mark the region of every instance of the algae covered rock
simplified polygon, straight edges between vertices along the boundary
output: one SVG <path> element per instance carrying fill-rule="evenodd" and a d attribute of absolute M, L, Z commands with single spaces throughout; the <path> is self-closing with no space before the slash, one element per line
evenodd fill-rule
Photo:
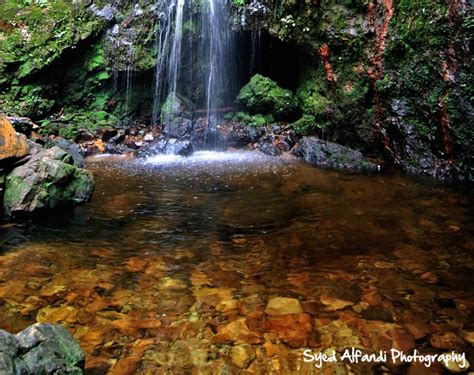
<path fill-rule="evenodd" d="M 25 164 L 14 169 L 5 178 L 3 205 L 3 211 L 6 217 L 16 213 L 29 213 L 41 209 L 54 208 L 61 205 L 83 203 L 88 201 L 92 194 L 94 187 L 92 176 L 88 171 L 80 169 L 73 165 L 73 159 L 71 155 L 57 146 L 44 150 L 38 147 L 33 148 L 31 158 Z"/>
<path fill-rule="evenodd" d="M 259 74 L 255 74 L 251 79 L 250 82 L 243 86 L 237 97 L 237 102 L 248 110 L 253 113 L 261 113 L 266 114 L 270 113 L 279 118 L 281 118 L 289 115 L 296 109 L 296 101 L 292 92 L 289 90 L 281 88 L 278 84 L 270 79 Z"/>
<path fill-rule="evenodd" d="M 82 374 L 84 369 L 85 359 L 85 355 L 79 345 L 68 331 L 63 327 L 58 325 L 44 324 L 35 324 L 14 335 L 0 329 L 0 373 L 7 374 Z"/>
<path fill-rule="evenodd" d="M 309 163 L 317 166 L 321 166 L 334 169 L 342 169 L 362 171 L 379 171 L 379 166 L 365 159 L 361 152 L 332 142 L 324 141 L 316 137 L 302 137 L 299 145 L 294 152 L 297 157 Z"/>

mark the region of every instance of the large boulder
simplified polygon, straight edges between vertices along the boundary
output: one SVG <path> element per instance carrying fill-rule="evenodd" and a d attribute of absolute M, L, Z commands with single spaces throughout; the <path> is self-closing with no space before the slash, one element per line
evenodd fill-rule
<path fill-rule="evenodd" d="M 29 149 L 26 138 L 23 134 L 16 133 L 13 127 L 6 117 L 0 114 L 0 168 L 6 167 L 27 156 L 29 152 Z"/>
<path fill-rule="evenodd" d="M 289 115 L 296 109 L 297 103 L 293 93 L 289 90 L 281 88 L 277 83 L 268 78 L 258 74 L 256 74 L 251 79 L 249 83 L 242 87 L 237 97 L 237 102 L 247 110 L 252 113 L 270 114 L 274 115 L 277 119 L 285 118 Z"/>
<path fill-rule="evenodd" d="M 320 166 L 333 169 L 342 169 L 358 171 L 377 171 L 381 168 L 376 164 L 372 163 L 365 158 L 360 151 L 349 148 L 333 142 L 324 141 L 316 137 L 302 137 L 299 144 L 294 151 L 294 154 L 300 159 L 308 163 L 316 166 Z"/>
<path fill-rule="evenodd" d="M 168 119 L 165 123 L 163 131 L 167 136 L 172 137 L 180 138 L 189 137 L 192 133 L 193 129 L 193 125 L 191 119 L 180 117 L 173 117 Z"/>
<path fill-rule="evenodd" d="M 39 145 L 31 148 L 31 157 L 26 163 L 14 169 L 6 176 L 4 184 L 3 212 L 6 217 L 14 214 L 29 213 L 42 209 L 52 208 L 62 205 L 83 203 L 89 200 L 94 189 L 94 182 L 91 174 L 87 171 L 74 166 L 71 154 L 56 146 L 49 149 L 42 149 Z"/>
<path fill-rule="evenodd" d="M 84 353 L 79 345 L 68 331 L 63 327 L 58 325 L 44 324 L 35 324 L 14 335 L 0 329 L 0 374 L 7 374 L 82 374 L 84 369 L 85 359 Z"/>
<path fill-rule="evenodd" d="M 144 158 L 160 154 L 171 154 L 184 156 L 188 156 L 194 152 L 194 148 L 192 143 L 187 140 L 181 140 L 174 138 L 167 138 L 163 139 L 160 139 L 156 141 L 148 146 L 142 148 L 138 153 L 138 157 Z"/>
<path fill-rule="evenodd" d="M 65 139 L 59 139 L 51 141 L 52 145 L 56 146 L 60 148 L 71 155 L 75 166 L 82 168 L 85 166 L 85 160 L 81 153 L 79 146 L 75 143 Z"/>

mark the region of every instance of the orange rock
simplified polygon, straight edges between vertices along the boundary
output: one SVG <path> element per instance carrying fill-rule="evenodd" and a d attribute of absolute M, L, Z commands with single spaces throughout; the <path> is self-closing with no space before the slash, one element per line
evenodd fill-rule
<path fill-rule="evenodd" d="M 125 319 L 121 319 L 113 321 L 112 324 L 113 327 L 118 329 L 122 332 L 132 337 L 141 336 L 143 335 L 137 331 L 144 329 L 155 329 L 161 327 L 161 321 L 156 319 L 143 319 L 127 318 Z"/>
<path fill-rule="evenodd" d="M 61 306 L 59 307 L 45 307 L 38 311 L 36 318 L 37 322 L 44 323 L 75 323 L 77 320 L 77 311 L 74 307 L 70 306 Z"/>
<path fill-rule="evenodd" d="M 432 335 L 430 339 L 430 343 L 435 349 L 452 350 L 461 349 L 465 344 L 463 340 L 459 336 L 452 332 L 439 332 Z"/>
<path fill-rule="evenodd" d="M 440 364 L 435 362 L 436 363 L 431 364 L 431 366 L 427 367 L 423 363 L 419 362 L 415 362 L 410 365 L 410 366 L 407 372 L 407 375 L 440 375 L 444 372 Z"/>
<path fill-rule="evenodd" d="M 413 337 L 409 333 L 402 329 L 398 328 L 393 328 L 390 332 L 391 337 L 393 341 L 393 348 L 400 350 L 406 353 L 412 352 L 415 346 L 415 341 Z"/>
<path fill-rule="evenodd" d="M 98 347 L 104 342 L 106 332 L 103 327 L 97 326 L 99 327 L 92 327 L 88 329 L 87 328 L 87 332 L 79 337 L 81 347 L 88 353 L 90 353 Z"/>
<path fill-rule="evenodd" d="M 28 155 L 29 147 L 26 141 L 26 137 L 22 134 L 16 133 L 13 127 L 7 119 L 6 117 L 0 114 L 0 162 L 7 161 L 14 161 Z"/>
<path fill-rule="evenodd" d="M 119 361 L 109 370 L 108 374 L 111 375 L 128 375 L 135 374 L 139 366 L 141 359 L 139 356 L 130 356 Z"/>
<path fill-rule="evenodd" d="M 290 315 L 273 316 L 268 318 L 265 323 L 266 331 L 275 332 L 281 340 L 287 343 L 292 347 L 296 348 L 306 345 L 312 331 L 311 317 L 307 314 L 294 314 Z"/>
<path fill-rule="evenodd" d="M 146 339 L 140 339 L 134 342 L 131 349 L 133 355 L 136 355 L 141 357 L 144 352 L 152 348 L 156 345 L 155 339 L 153 338 L 150 338 Z"/>
<path fill-rule="evenodd" d="M 149 262 L 149 260 L 138 257 L 130 257 L 125 264 L 126 269 L 131 272 L 143 272 L 146 268 Z"/>
<path fill-rule="evenodd" d="M 218 333 L 214 338 L 215 343 L 226 343 L 230 342 L 256 344 L 262 341 L 258 334 L 250 330 L 247 325 L 245 318 L 240 318 L 218 329 Z"/>
<path fill-rule="evenodd" d="M 103 141 L 101 140 L 103 139 L 97 139 L 99 140 L 95 141 L 94 146 L 96 146 L 100 153 L 105 152 L 105 146 Z"/>
<path fill-rule="evenodd" d="M 320 298 L 321 303 L 325 305 L 328 310 L 333 311 L 343 309 L 346 307 L 351 306 L 355 303 L 348 301 L 340 299 L 327 295 L 322 295 Z"/>
<path fill-rule="evenodd" d="M 293 314 L 299 314 L 303 312 L 302 306 L 298 300 L 294 298 L 279 297 L 275 297 L 270 299 L 265 309 L 266 314 L 272 316 L 279 316 Z"/>

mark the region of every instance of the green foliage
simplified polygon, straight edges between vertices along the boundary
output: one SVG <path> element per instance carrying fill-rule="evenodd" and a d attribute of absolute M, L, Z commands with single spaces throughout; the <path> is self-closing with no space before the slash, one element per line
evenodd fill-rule
<path fill-rule="evenodd" d="M 95 132 L 101 128 L 108 127 L 118 124 L 118 120 L 116 117 L 105 111 L 77 111 L 79 112 L 66 114 L 59 119 L 47 119 L 39 122 L 40 128 L 40 134 L 47 135 L 58 135 L 67 139 L 73 139 L 78 134 L 79 130 L 83 129 L 88 131 Z"/>
<path fill-rule="evenodd" d="M 250 112 L 255 113 L 272 114 L 278 119 L 284 118 L 291 114 L 296 108 L 296 101 L 293 94 L 290 90 L 284 89 L 278 86 L 277 83 L 268 78 L 258 74 L 252 77 L 249 83 L 244 86 L 237 97 L 237 102 Z"/>
<path fill-rule="evenodd" d="M 303 116 L 298 120 L 291 124 L 292 128 L 300 134 L 310 134 L 314 132 L 315 128 L 317 128 L 317 124 L 316 120 L 314 116 L 309 114 L 303 114 Z"/>
<path fill-rule="evenodd" d="M 246 0 L 232 0 L 232 4 L 237 7 L 242 7 L 246 5 Z"/>
<path fill-rule="evenodd" d="M 242 122 L 249 126 L 260 127 L 270 124 L 274 122 L 274 117 L 270 114 L 265 115 L 261 114 L 256 114 L 252 115 L 248 113 L 244 112 L 239 112 L 234 116 L 234 120 Z"/>
<path fill-rule="evenodd" d="M 0 84 L 9 82 L 16 78 L 25 78 L 49 65 L 60 57 L 64 50 L 75 45 L 95 32 L 99 31 L 105 25 L 102 20 L 96 17 L 82 5 L 75 6 L 70 1 L 62 0 L 23 0 L 19 2 L 10 0 L 0 3 L 0 24 L 4 24 L 0 31 L 0 80 Z M 8 67 L 8 76 L 4 73 Z"/>
<path fill-rule="evenodd" d="M 313 117 L 316 121 L 323 122 L 327 122 L 327 113 L 332 102 L 325 96 L 325 91 L 320 81 L 316 80 L 311 74 L 298 88 L 296 94 L 300 104 L 301 109 L 304 113 Z"/>

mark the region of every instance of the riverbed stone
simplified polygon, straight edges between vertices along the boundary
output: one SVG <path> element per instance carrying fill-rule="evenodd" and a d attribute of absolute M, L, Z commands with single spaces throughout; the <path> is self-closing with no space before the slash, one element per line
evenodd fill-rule
<path fill-rule="evenodd" d="M 270 299 L 265 309 L 266 314 L 272 316 L 277 316 L 293 314 L 299 314 L 303 312 L 301 304 L 298 300 L 293 298 L 280 297 L 276 297 Z"/>
<path fill-rule="evenodd" d="M 446 361 L 442 361 L 441 363 L 443 367 L 447 370 L 452 373 L 461 373 L 466 371 L 470 366 L 470 364 L 466 357 L 464 360 L 458 360 L 450 359 Z M 449 352 L 443 354 L 449 358 L 452 356 L 453 352 Z M 460 353 L 458 353 L 454 352 L 458 356 L 460 357 Z"/>
<path fill-rule="evenodd" d="M 306 314 L 292 314 L 288 315 L 270 316 L 265 322 L 265 329 L 269 332 L 273 332 L 277 334 L 278 338 L 289 345 L 294 348 L 298 348 L 306 345 L 310 337 L 312 330 L 312 324 L 310 315 Z"/>
<path fill-rule="evenodd" d="M 472 346 L 474 346 L 474 331 L 463 331 L 462 334 L 463 339 L 467 342 Z"/>
<path fill-rule="evenodd" d="M 234 321 L 233 321 L 226 325 L 219 328 L 217 334 L 214 338 L 214 342 L 219 343 L 229 343 L 227 342 L 246 344 L 244 343 L 252 344 L 256 344 L 261 342 L 262 340 L 259 334 L 249 329 L 246 318 L 240 318 Z"/>
<path fill-rule="evenodd" d="M 341 299 L 327 295 L 322 295 L 320 298 L 321 303 L 325 305 L 328 310 L 333 311 L 343 309 L 354 304 L 353 302 Z"/>
<path fill-rule="evenodd" d="M 231 355 L 232 363 L 237 367 L 241 369 L 245 369 L 249 367 L 250 363 L 255 359 L 255 350 L 249 345 L 240 345 L 232 347 L 231 351 Z"/>
<path fill-rule="evenodd" d="M 437 332 L 430 337 L 430 344 L 435 348 L 445 350 L 453 350 L 462 348 L 464 346 L 464 342 L 461 337 L 452 332 Z"/>

